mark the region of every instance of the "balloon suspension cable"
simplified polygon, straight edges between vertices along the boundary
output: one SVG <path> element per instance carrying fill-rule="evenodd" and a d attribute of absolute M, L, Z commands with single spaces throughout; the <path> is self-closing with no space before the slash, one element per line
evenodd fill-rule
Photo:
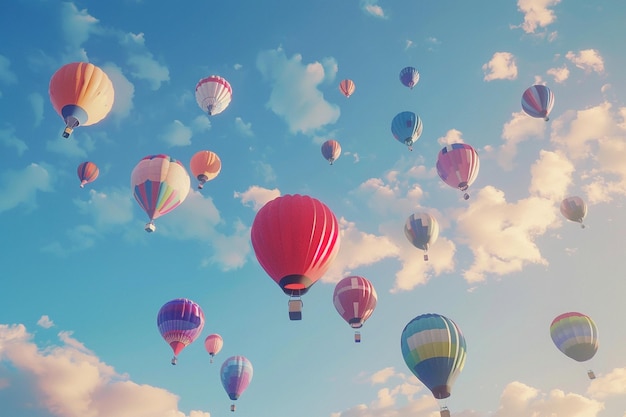
<path fill-rule="evenodd" d="M 173 365 L 176 365 L 177 363 L 177 358 L 178 357 L 174 356 L 171 361 L 172 366 Z"/>

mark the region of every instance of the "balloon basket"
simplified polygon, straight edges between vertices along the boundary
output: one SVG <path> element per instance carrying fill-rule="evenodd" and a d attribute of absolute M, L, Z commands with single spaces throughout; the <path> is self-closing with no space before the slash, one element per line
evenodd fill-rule
<path fill-rule="evenodd" d="M 298 299 L 291 299 L 293 300 L 289 300 L 288 305 L 289 316 L 290 320 L 294 321 L 303 319 L 302 318 L 302 310 L 303 304 L 302 300 Z"/>
<path fill-rule="evenodd" d="M 155 231 L 156 230 L 156 226 L 152 223 L 148 223 L 147 225 L 146 223 L 145 230 L 146 232 L 151 233 Z"/>
<path fill-rule="evenodd" d="M 451 415 L 449 409 L 446 407 L 442 407 L 440 411 L 440 417 L 450 417 Z"/>
<path fill-rule="evenodd" d="M 174 356 L 171 360 L 171 365 L 176 365 L 177 363 L 177 358 L 175 357 Z"/>
<path fill-rule="evenodd" d="M 235 404 L 231 404 L 230 409 L 231 412 L 233 412 L 237 409 L 236 408 Z"/>
<path fill-rule="evenodd" d="M 360 343 L 361 341 L 361 336 L 360 332 L 356 331 L 358 332 L 355 332 L 354 339 L 355 343 Z"/>
<path fill-rule="evenodd" d="M 590 380 L 592 380 L 596 378 L 595 374 L 593 370 L 588 370 L 587 374 Z"/>

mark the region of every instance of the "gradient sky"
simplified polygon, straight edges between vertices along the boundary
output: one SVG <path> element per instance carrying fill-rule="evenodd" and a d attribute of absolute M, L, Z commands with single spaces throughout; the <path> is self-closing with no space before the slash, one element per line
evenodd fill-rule
<path fill-rule="evenodd" d="M 620 1 L 528 0 L 440 1 L 402 0 L 232 1 L 189 0 L 182 2 L 137 0 L 81 1 L 12 0 L 3 2 L 0 18 L 0 223 L 2 250 L 0 254 L 0 401 L 3 417 L 201 417 L 233 415 L 219 379 L 219 366 L 230 355 L 245 355 L 254 365 L 253 383 L 237 402 L 236 417 L 436 417 L 440 405 L 407 368 L 400 352 L 400 335 L 407 322 L 423 313 L 440 313 L 457 322 L 467 341 L 467 362 L 446 403 L 455 417 L 626 417 L 626 305 L 624 204 L 626 196 L 626 76 L 626 3 Z M 316 197 L 331 208 L 341 224 L 341 249 L 329 272 L 304 297 L 303 321 L 288 321 L 287 297 L 258 264 L 250 243 L 250 228 L 259 207 L 279 195 L 300 193 Z M 147 219 L 130 191 L 130 172 L 143 156 L 164 153 L 186 164 L 197 150 L 216 151 L 223 165 L 220 175 L 199 191 L 193 188 L 182 206 L 157 220 L 155 234 L 143 231 Z M 77 128 L 68 140 L 61 137 L 64 124 L 47 97 L 50 77 L 61 65 L 86 60 L 105 69 L 115 87 L 115 105 L 105 121 Z M 200 303 L 207 317 L 202 337 L 183 351 L 175 368 L 170 365 L 171 351 L 156 329 L 156 313 L 165 302 L 182 296 Z M 600 349 L 589 363 L 576 363 L 557 350 L 548 334 L 552 318 L 572 310 L 592 316 L 600 332 Z M 378 306 L 362 330 L 362 344 L 353 343 L 353 332 L 331 304 L 335 282 L 352 273 L 367 277 L 378 290 Z M 482 164 L 468 201 L 441 181 L 435 170 L 437 151 L 455 141 L 475 146 Z M 215 73 L 232 84 L 233 100 L 224 112 L 209 118 L 195 103 L 194 88 L 199 79 Z M 407 216 L 425 210 L 436 216 L 442 229 L 426 263 L 402 233 Z M 525 115 L 519 102 L 524 89 L 536 83 L 549 85 L 556 97 L 549 123 Z M 411 152 L 391 136 L 391 119 L 401 111 L 414 111 L 423 119 L 424 131 Z M 585 230 L 561 217 L 559 202 L 569 194 L 583 196 L 589 207 Z M 76 166 L 88 159 L 100 166 L 100 178 L 80 189 Z M 223 335 L 224 347 L 212 365 L 201 341 L 211 332 Z M 331 167 L 321 155 L 320 144 L 330 138 L 340 141 L 344 153 Z M 422 76 L 413 91 L 400 84 L 398 74 L 405 66 L 415 66 Z M 356 92 L 347 100 L 337 87 L 344 77 L 355 81 Z M 598 379 L 588 380 L 586 369 L 593 368 Z"/>

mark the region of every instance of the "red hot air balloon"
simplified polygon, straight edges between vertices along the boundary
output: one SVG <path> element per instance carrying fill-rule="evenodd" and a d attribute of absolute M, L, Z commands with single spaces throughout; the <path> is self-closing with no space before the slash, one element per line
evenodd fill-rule
<path fill-rule="evenodd" d="M 114 101 L 114 88 L 111 81 L 103 70 L 92 64 L 84 62 L 75 62 L 63 66 L 53 74 L 49 86 L 49 95 L 53 106 L 57 113 L 64 119 L 66 126 L 62 136 L 68 138 L 78 125 L 87 126 L 97 123 L 106 117 L 112 108 Z"/>
<path fill-rule="evenodd" d="M 377 294 L 371 282 L 365 278 L 360 276 L 349 276 L 344 278 L 336 284 L 334 291 L 333 300 L 334 305 L 340 315 L 352 328 L 357 329 L 361 328 L 365 322 L 372 314 L 377 304 Z M 359 343 L 361 340 L 360 334 L 357 330 L 355 333 L 355 342 Z"/>
<path fill-rule="evenodd" d="M 302 303 L 300 296 L 304 295 L 315 282 L 325 273 L 336 256 L 340 245 L 339 227 L 336 217 L 328 207 L 318 200 L 309 196 L 296 194 L 280 196 L 265 204 L 257 213 L 251 229 L 251 241 L 258 262 L 270 277 L 279 285 L 283 292 L 291 297 L 289 307 L 291 320 L 300 320 Z"/>
<path fill-rule="evenodd" d="M 77 174 L 80 181 L 80 187 L 83 188 L 85 184 L 90 183 L 96 180 L 99 174 L 99 168 L 92 162 L 88 161 L 80 164 L 77 169 Z"/>
<path fill-rule="evenodd" d="M 171 361 L 172 365 L 176 365 L 177 361 L 177 357 L 184 348 L 196 340 L 203 330 L 205 319 L 204 313 L 198 304 L 188 299 L 182 298 L 178 298 L 170 301 L 163 305 L 159 311 L 157 317 L 157 324 L 159 331 L 164 339 L 170 346 L 174 352 L 174 356 Z"/>
<path fill-rule="evenodd" d="M 204 342 L 206 351 L 210 356 L 210 363 L 213 363 L 213 358 L 216 354 L 220 352 L 223 346 L 223 338 L 218 334 L 211 334 L 206 337 Z"/>

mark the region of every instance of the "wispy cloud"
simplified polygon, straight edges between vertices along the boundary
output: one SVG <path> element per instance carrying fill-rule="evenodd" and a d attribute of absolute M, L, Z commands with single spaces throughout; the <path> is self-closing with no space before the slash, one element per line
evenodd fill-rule
<path fill-rule="evenodd" d="M 518 74 L 515 56 L 509 52 L 495 52 L 488 63 L 484 64 L 482 68 L 485 74 L 484 79 L 486 81 L 490 81 L 498 79 L 516 79 Z"/>
<path fill-rule="evenodd" d="M 604 74 L 604 59 L 597 50 L 593 49 L 587 49 L 576 52 L 570 51 L 566 54 L 566 58 L 576 65 L 575 66 L 583 70 L 588 73 L 592 72 L 596 72 L 600 74 Z"/>
<path fill-rule="evenodd" d="M 40 164 L 32 163 L 21 170 L 9 170 L 4 172 L 0 177 L 0 193 L 4 196 L 0 201 L 0 213 L 23 205 L 26 209 L 31 210 L 36 207 L 36 196 L 39 191 L 46 192 L 52 191 L 52 177 L 49 169 Z"/>
<path fill-rule="evenodd" d="M 8 148 L 14 148 L 20 157 L 28 148 L 28 147 L 25 141 L 17 137 L 16 133 L 15 128 L 11 127 L 8 127 L 0 129 L 0 143 Z"/>
<path fill-rule="evenodd" d="M 54 322 L 50 319 L 48 315 L 42 315 L 38 321 L 37 320 L 37 325 L 41 326 L 40 327 L 48 329 L 54 326 Z"/>
<path fill-rule="evenodd" d="M 377 4 L 377 0 L 360 0 L 362 10 L 367 14 L 379 18 L 386 19 L 387 17 L 384 10 L 381 6 Z"/>
<path fill-rule="evenodd" d="M 254 136 L 251 123 L 245 123 L 241 117 L 236 117 L 235 120 L 235 128 L 241 135 L 246 137 L 250 137 Z"/>

